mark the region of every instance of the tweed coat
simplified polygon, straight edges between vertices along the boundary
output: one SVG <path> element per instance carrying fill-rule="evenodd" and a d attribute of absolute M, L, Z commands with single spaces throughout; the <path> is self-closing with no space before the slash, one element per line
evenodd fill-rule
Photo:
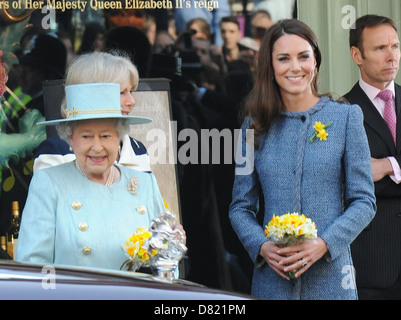
<path fill-rule="evenodd" d="M 374 217 L 376 208 L 370 161 L 369 146 L 363 126 L 363 117 L 359 106 L 336 103 L 327 97 L 322 97 L 316 105 L 304 112 L 285 112 L 273 122 L 269 134 L 263 133 L 259 141 L 259 148 L 254 151 L 254 170 L 249 174 L 236 174 L 233 190 L 233 199 L 229 211 L 231 223 L 255 264 L 252 288 L 252 294 L 263 299 L 357 299 L 357 294 L 350 250 L 350 244 Z M 316 262 L 298 279 L 289 281 L 282 278 L 265 263 L 258 265 L 260 247 L 266 240 L 263 228 L 270 220 L 273 214 L 279 215 L 294 212 L 302 213 L 311 218 L 317 226 L 318 234 L 327 244 L 328 254 Z M 326 130 L 328 134 L 327 141 L 316 139 L 312 144 L 309 140 L 315 132 L 314 125 L 317 120 L 324 124 L 332 122 L 331 126 Z M 263 195 L 264 203 L 263 225 L 259 224 L 256 216 L 259 206 L 259 196 L 260 188 Z M 245 129 L 249 128 L 249 118 L 242 125 L 242 150 L 246 150 Z M 237 169 L 242 165 L 237 164 Z"/>
<path fill-rule="evenodd" d="M 121 173 L 120 179 L 109 187 L 94 182 L 85 178 L 75 167 L 74 162 L 69 162 L 61 165 L 39 170 L 35 173 L 31 182 L 26 205 L 23 211 L 17 250 L 16 261 L 44 264 L 71 265 L 113 269 L 118 270 L 126 258 L 120 246 L 135 232 L 138 227 L 149 226 L 152 219 L 156 218 L 164 206 L 162 198 L 155 178 L 153 174 L 138 171 L 117 165 Z M 128 187 L 131 182 L 131 177 L 135 177 L 136 185 L 136 194 L 129 192 Z"/>

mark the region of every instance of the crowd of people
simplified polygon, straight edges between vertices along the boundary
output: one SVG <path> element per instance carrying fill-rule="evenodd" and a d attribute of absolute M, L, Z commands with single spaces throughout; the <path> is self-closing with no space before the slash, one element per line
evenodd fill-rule
<path fill-rule="evenodd" d="M 218 25 L 206 15 L 185 16 L 186 10 L 181 10 L 175 27 L 168 18 L 152 14 L 112 12 L 104 16 L 104 23 L 92 21 L 86 25 L 79 48 L 75 49 L 70 37 L 64 32 L 46 32 L 31 28 L 23 36 L 18 54 L 19 62 L 10 72 L 8 85 L 14 92 L 13 96 L 4 96 L 14 107 L 2 124 L 2 132 L 9 134 L 35 133 L 27 152 L 13 149 L 7 163 L 2 163 L 0 235 L 7 230 L 11 201 L 18 200 L 23 210 L 33 174 L 33 162 L 45 153 L 42 142 L 47 138 L 45 128 L 37 129 L 35 124 L 45 119 L 45 104 L 41 83 L 47 80 L 63 79 L 75 62 L 99 52 L 123 55 L 136 67 L 139 79 L 164 77 L 170 80 L 172 116 L 179 130 L 190 128 L 200 134 L 201 129 L 245 129 L 253 129 L 255 133 L 254 150 L 255 171 L 247 175 L 235 175 L 236 164 L 223 161 L 224 143 L 221 147 L 220 164 L 208 163 L 198 163 L 176 164 L 181 214 L 188 250 L 183 277 L 210 287 L 249 293 L 265 299 L 356 299 L 401 298 L 401 264 L 394 251 L 399 245 L 397 223 L 400 168 L 397 128 L 393 139 L 382 116 L 385 104 L 377 94 L 384 89 L 391 89 L 396 108 L 401 108 L 398 85 L 394 83 L 400 57 L 397 29 L 391 20 L 376 16 L 365 16 L 358 20 L 350 35 L 351 56 L 361 69 L 361 80 L 345 97 L 349 103 L 333 101 L 331 97 L 319 95 L 317 83 L 322 56 L 314 33 L 308 26 L 295 18 L 293 1 L 284 20 L 273 20 L 270 11 L 258 9 L 248 16 L 245 24 L 227 8 L 221 7 Z M 319 229 L 319 238 L 297 247 L 283 248 L 267 240 L 263 228 L 274 215 L 301 210 L 312 217 Z M 327 138 L 309 142 L 316 122 L 331 123 Z M 356 276 L 352 273 L 350 290 L 342 287 L 343 268 L 355 259 Z M 122 80 L 97 80 L 99 74 L 78 83 L 111 82 L 123 84 Z M 30 114 L 30 110 L 38 110 L 39 114 L 23 129 L 19 127 Z M 34 206 L 38 200 L 32 200 L 27 210 L 32 225 L 35 221 Z M 289 279 L 285 272 L 291 269 L 297 270 L 296 279 Z M 141 146 L 140 154 L 146 157 L 146 149 L 139 140 L 131 145 Z M 114 167 L 108 165 L 102 179 L 107 180 Z M 238 137 L 244 151 L 248 142 L 245 135 Z M 130 174 L 121 169 L 114 182 Z M 74 153 L 65 146 L 64 156 Z M 90 63 L 84 63 L 76 72 L 82 71 Z M 67 168 L 75 175 L 76 166 Z M 21 255 L 30 256 L 27 248 Z M 43 185 L 36 176 L 36 185 Z M 135 116 L 134 109 L 126 113 Z M 156 189 L 158 206 L 160 198 Z M 390 270 L 384 274 L 378 270 Z M 58 245 L 63 250 L 62 240 Z"/>

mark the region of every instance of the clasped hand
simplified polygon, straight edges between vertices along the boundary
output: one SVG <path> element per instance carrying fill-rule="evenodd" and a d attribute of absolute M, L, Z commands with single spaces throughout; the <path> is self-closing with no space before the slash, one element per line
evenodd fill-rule
<path fill-rule="evenodd" d="M 290 280 L 290 278 L 284 272 L 295 272 L 295 278 L 299 277 L 327 252 L 327 246 L 323 239 L 319 238 L 308 240 L 299 245 L 284 247 L 279 246 L 270 241 L 265 242 L 260 249 L 260 254 L 266 261 L 269 266 L 282 277 L 285 279 Z"/>

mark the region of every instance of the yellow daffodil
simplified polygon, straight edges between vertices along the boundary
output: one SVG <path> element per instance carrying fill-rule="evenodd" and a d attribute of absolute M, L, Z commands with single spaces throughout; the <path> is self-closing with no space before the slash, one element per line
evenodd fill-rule
<path fill-rule="evenodd" d="M 163 199 L 164 207 L 167 209 L 169 209 L 169 206 L 167 202 Z"/>
<path fill-rule="evenodd" d="M 314 126 L 313 127 L 316 131 L 312 136 L 309 141 L 311 142 L 309 143 L 313 143 L 316 138 L 319 138 L 321 142 L 322 140 L 326 141 L 329 134 L 326 131 L 326 129 L 333 123 L 331 122 L 330 122 L 324 125 L 320 121 L 316 121 Z"/>
<path fill-rule="evenodd" d="M 279 245 L 290 246 L 299 244 L 308 239 L 312 239 L 317 237 L 317 230 L 315 225 L 310 218 L 307 218 L 304 214 L 298 215 L 300 214 L 293 212 L 295 213 L 289 213 L 279 216 L 274 215 L 268 224 L 265 228 L 264 232 L 269 240 L 274 242 Z M 295 278 L 296 271 L 283 272 L 291 278 Z"/>
<path fill-rule="evenodd" d="M 320 122 L 315 122 L 314 129 L 318 132 L 319 132 L 325 129 L 325 125 L 323 124 L 319 121 Z"/>
<path fill-rule="evenodd" d="M 308 218 L 304 214 L 300 215 L 297 213 L 289 213 L 281 216 L 274 215 L 264 230 L 266 237 L 271 238 L 279 242 L 286 242 L 290 240 L 298 237 L 311 238 L 317 238 L 317 232 L 315 224 Z"/>
<path fill-rule="evenodd" d="M 129 258 L 129 259 L 124 262 L 122 267 L 127 264 L 128 270 L 135 270 L 140 267 L 143 263 L 148 261 L 150 258 L 148 252 L 148 248 L 147 243 L 148 239 L 150 239 L 152 235 L 146 227 L 139 227 L 133 235 L 129 237 L 126 243 L 121 247 L 125 251 Z M 157 255 L 157 250 L 152 250 L 151 256 Z"/>
<path fill-rule="evenodd" d="M 326 140 L 327 140 L 328 133 L 323 129 L 324 130 L 319 131 L 317 135 L 317 137 L 321 140 L 319 141 Z"/>
<path fill-rule="evenodd" d="M 128 247 L 127 250 L 126 250 L 129 256 L 132 257 L 134 256 L 136 249 L 135 251 L 135 247 L 131 246 L 132 247 Z"/>

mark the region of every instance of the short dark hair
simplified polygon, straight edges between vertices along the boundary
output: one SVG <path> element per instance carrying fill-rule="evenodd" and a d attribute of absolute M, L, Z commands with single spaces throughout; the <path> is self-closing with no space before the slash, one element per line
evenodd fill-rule
<path fill-rule="evenodd" d="M 238 27 L 239 29 L 240 26 L 238 21 L 236 17 L 234 16 L 226 16 L 221 19 L 220 25 L 220 27 L 222 23 L 230 22 L 236 24 Z"/>
<path fill-rule="evenodd" d="M 355 24 L 351 27 L 350 32 L 349 42 L 350 48 L 357 47 L 361 52 L 363 54 L 362 38 L 362 34 L 365 28 L 371 28 L 383 25 L 388 25 L 394 28 L 397 33 L 397 28 L 395 22 L 391 19 L 387 17 L 383 16 L 375 15 L 364 15 L 356 20 Z"/>

